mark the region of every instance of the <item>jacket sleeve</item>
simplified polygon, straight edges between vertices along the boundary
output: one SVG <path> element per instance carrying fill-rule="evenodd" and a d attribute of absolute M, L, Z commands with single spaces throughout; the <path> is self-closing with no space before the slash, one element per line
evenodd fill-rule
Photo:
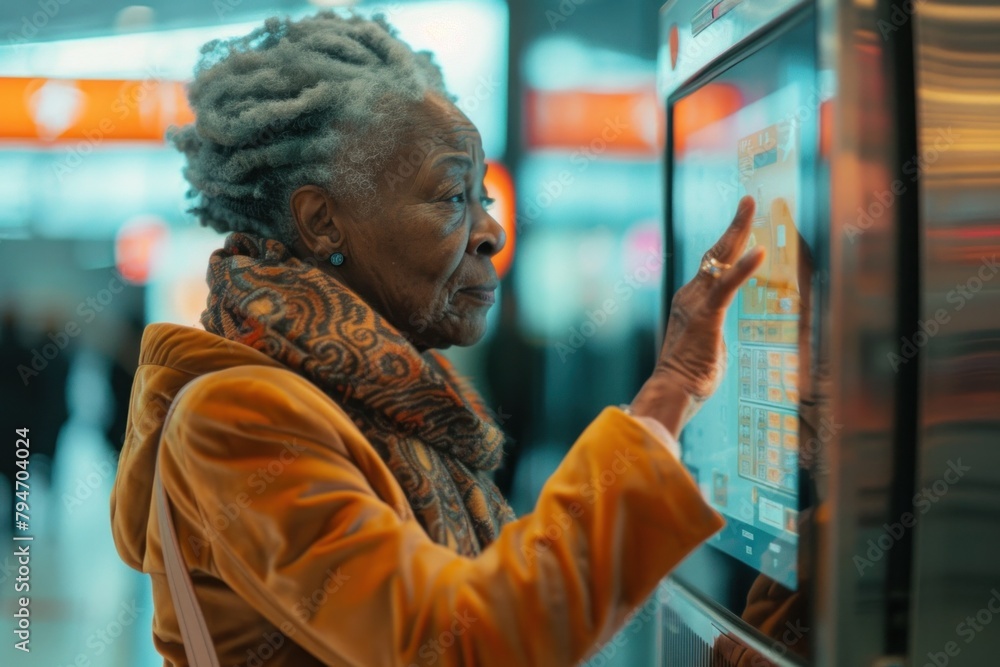
<path fill-rule="evenodd" d="M 609 406 L 583 432 L 542 490 L 534 511 L 505 526 L 496 541 L 475 558 L 467 558 L 431 541 L 411 514 L 383 500 L 371 486 L 375 463 L 350 455 L 360 437 L 353 425 L 305 380 L 276 383 L 223 372 L 180 396 L 165 431 L 160 460 L 162 480 L 190 532 L 217 526 L 200 536 L 208 546 L 197 560 L 262 615 L 325 665 L 479 665 L 575 665 L 613 635 L 663 578 L 684 556 L 723 525 L 722 518 L 706 505 L 695 483 L 653 428 Z"/>

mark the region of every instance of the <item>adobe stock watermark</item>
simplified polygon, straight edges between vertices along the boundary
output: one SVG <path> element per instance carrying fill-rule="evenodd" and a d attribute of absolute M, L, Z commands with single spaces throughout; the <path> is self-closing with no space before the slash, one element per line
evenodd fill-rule
<path fill-rule="evenodd" d="M 278 653 L 286 644 L 286 639 L 295 633 L 296 627 L 287 621 L 283 621 L 280 627 L 280 631 L 276 630 L 266 631 L 261 635 L 262 641 L 253 648 L 246 649 L 245 660 L 239 664 L 246 667 L 262 667 Z"/>
<path fill-rule="evenodd" d="M 417 667 L 435 664 L 444 653 L 457 643 L 459 638 L 479 619 L 468 610 L 459 610 L 454 613 L 450 625 L 435 636 L 425 642 L 418 650 L 419 663 L 413 662 L 407 667 Z"/>
<path fill-rule="evenodd" d="M 22 16 L 21 24 L 18 32 L 12 31 L 8 33 L 7 38 L 12 46 L 19 48 L 38 36 L 39 32 L 47 26 L 52 19 L 58 15 L 62 7 L 68 4 L 73 0 L 39 0 L 34 4 L 39 10 Z"/>
<path fill-rule="evenodd" d="M 620 477 L 634 466 L 639 457 L 629 448 L 616 449 L 613 463 L 589 481 L 579 486 L 578 490 L 585 502 L 575 501 L 569 503 L 565 510 L 560 510 L 533 539 L 522 544 L 522 554 L 529 563 L 539 555 L 546 552 L 586 513 L 587 505 L 594 505 L 598 498 L 614 485 Z"/>
<path fill-rule="evenodd" d="M 243 0 L 213 0 L 212 6 L 215 11 L 217 16 L 220 21 L 226 20 L 226 15 L 231 13 L 241 6 L 243 4 Z"/>
<path fill-rule="evenodd" d="M 351 577 L 342 573 L 340 566 L 334 572 L 331 568 L 326 570 L 326 577 L 322 585 L 315 590 L 310 596 L 303 595 L 293 606 L 293 612 L 301 618 L 303 622 L 308 622 L 315 614 L 319 608 L 326 604 L 330 597 L 340 590 Z"/>
<path fill-rule="evenodd" d="M 81 324 L 75 320 L 70 320 L 64 326 L 62 330 L 48 333 L 49 342 L 31 350 L 31 357 L 29 361 L 18 365 L 16 369 L 24 386 L 28 386 L 31 380 L 36 377 L 48 367 L 49 363 L 65 350 L 72 339 L 82 332 Z M 78 304 L 75 311 L 84 324 L 89 324 L 113 302 L 116 296 L 123 291 L 128 281 L 115 269 L 114 274 L 107 284 L 94 295 L 89 296 Z"/>
<path fill-rule="evenodd" d="M 91 659 L 102 656 L 112 646 L 139 617 L 143 610 L 137 606 L 134 599 L 131 603 L 121 602 L 121 608 L 115 618 L 89 635 L 86 640 L 87 651 L 81 651 L 69 662 L 65 664 L 65 667 L 94 667 L 106 664 L 107 658 L 96 661 Z M 59 663 L 57 667 L 64 667 L 64 663 Z"/>
<path fill-rule="evenodd" d="M 246 478 L 246 486 L 253 488 L 254 495 L 242 490 L 229 503 L 216 499 L 217 508 L 210 520 L 203 522 L 202 530 L 205 537 L 192 534 L 188 541 L 196 556 L 201 554 L 201 549 L 220 538 L 222 533 L 237 521 L 244 510 L 251 506 L 255 497 L 264 493 L 270 484 L 283 474 L 287 467 L 295 463 L 307 448 L 294 442 L 285 441 L 280 452 L 265 465 L 260 466 Z"/>
<path fill-rule="evenodd" d="M 955 633 L 964 639 L 966 645 L 971 643 L 994 619 L 1000 612 L 1000 590 L 994 588 L 990 590 L 991 596 L 981 608 L 973 615 L 968 616 L 956 626 Z M 961 653 L 962 647 L 957 641 L 948 641 L 944 646 L 942 651 L 927 652 L 928 661 L 919 666 L 914 663 L 915 667 L 945 667 L 950 663 L 952 658 L 956 657 Z"/>
<path fill-rule="evenodd" d="M 954 461 L 948 461 L 948 468 L 941 477 L 932 483 L 929 488 L 925 487 L 913 496 L 912 503 L 917 511 L 903 513 L 896 522 L 883 524 L 883 533 L 877 538 L 869 539 L 867 544 L 868 548 L 864 555 L 854 555 L 853 561 L 860 575 L 864 574 L 865 570 L 872 567 L 905 535 L 906 531 L 916 525 L 920 516 L 925 514 L 972 468 L 962 464 L 961 459 Z"/>
<path fill-rule="evenodd" d="M 71 513 L 84 504 L 84 502 L 94 495 L 104 481 L 113 477 L 118 463 L 118 454 L 111 453 L 99 460 L 91 462 L 86 473 L 78 478 L 71 492 L 63 493 L 62 499 L 65 508 Z"/>
<path fill-rule="evenodd" d="M 459 110 L 466 114 L 476 111 L 482 103 L 486 101 L 494 95 L 496 91 L 500 89 L 502 85 L 502 81 L 492 76 L 479 76 L 477 84 L 470 94 L 458 100 L 455 104 Z"/>
<path fill-rule="evenodd" d="M 784 626 L 784 630 L 779 638 L 771 642 L 771 646 L 772 654 L 783 656 L 793 647 L 799 643 L 806 635 L 810 631 L 809 627 L 803 624 L 801 619 L 796 619 L 794 622 L 790 620 L 785 622 Z M 754 651 L 754 655 L 751 661 L 751 667 L 770 667 L 773 663 L 758 652 Z"/>
<path fill-rule="evenodd" d="M 631 635 L 637 634 L 651 621 L 655 622 L 658 610 L 661 603 L 657 595 L 653 595 L 645 604 L 629 613 L 625 618 L 622 629 L 615 634 L 612 638 L 602 644 L 596 646 L 590 656 L 582 663 L 582 667 L 605 667 L 628 643 Z M 628 629 L 628 634 L 624 631 Z"/>
<path fill-rule="evenodd" d="M 818 114 L 823 101 L 831 98 L 834 93 L 832 82 L 825 82 L 820 85 L 814 86 L 798 106 L 787 113 L 775 124 L 794 137 L 804 125 Z M 721 178 L 715 181 L 715 188 L 719 196 L 727 199 L 739 193 L 743 180 L 740 165 L 734 165 L 729 169 L 727 178 Z"/>
<path fill-rule="evenodd" d="M 279 627 L 280 631 L 274 630 L 263 633 L 261 642 L 256 646 L 246 650 L 245 660 L 240 664 L 246 667 L 262 667 L 277 654 L 286 644 L 286 640 L 294 636 L 297 631 L 296 627 L 292 622 L 285 620 Z M 351 577 L 343 574 L 338 566 L 337 571 L 327 570 L 324 582 L 310 595 L 303 595 L 293 608 L 294 613 L 301 618 L 303 623 L 308 623 L 317 609 L 326 603 L 333 594 L 340 590 Z"/>
<path fill-rule="evenodd" d="M 483 408 L 488 417 L 494 421 L 496 425 L 502 429 L 504 423 L 509 420 L 512 415 L 509 413 L 504 413 L 502 405 L 499 405 L 495 411 L 491 408 L 487 406 Z M 509 446 L 517 443 L 516 439 L 510 436 L 505 432 L 506 445 Z"/>
<path fill-rule="evenodd" d="M 60 183 L 83 163 L 84 158 L 89 155 L 107 139 L 126 118 L 137 110 L 137 106 L 162 83 L 161 72 L 151 72 L 137 85 L 127 82 L 112 103 L 109 114 L 98 121 L 97 125 L 83 132 L 85 138 L 77 142 L 68 148 L 64 157 L 53 164 L 53 168 Z"/>
<path fill-rule="evenodd" d="M 871 228 L 873 224 L 890 210 L 898 198 L 907 192 L 909 185 L 918 181 L 929 166 L 937 162 L 943 153 L 947 152 L 955 143 L 959 135 L 950 127 L 938 131 L 938 136 L 926 146 L 920 155 L 913 155 L 902 167 L 902 173 L 910 178 L 906 180 L 900 179 L 893 180 L 888 189 L 872 192 L 872 199 L 866 208 L 858 207 L 857 212 L 856 224 L 847 224 L 844 229 L 849 241 L 853 243 L 861 234 Z"/>
<path fill-rule="evenodd" d="M 453 145 L 449 138 L 439 131 L 431 135 L 419 137 L 416 141 L 416 146 L 408 153 L 399 158 L 395 167 L 384 170 L 384 178 L 391 192 L 418 170 L 434 149 L 442 146 L 449 147 Z M 492 76 L 480 76 L 475 87 L 470 94 L 456 102 L 456 107 L 466 115 L 478 109 L 480 105 L 494 95 L 497 90 L 501 88 L 503 82 Z"/>
<path fill-rule="evenodd" d="M 285 136 L 299 136 L 314 133 L 324 126 L 323 118 L 306 113 L 291 120 L 281 117 L 272 119 L 260 127 L 255 128 L 251 137 L 239 140 L 239 148 L 235 153 L 231 154 L 220 170 L 223 180 L 230 181 L 237 181 L 244 177 L 247 173 L 257 168 L 256 161 L 243 159 L 256 149 L 270 145 Z M 296 72 L 288 72 L 289 77 L 294 77 Z"/>
<path fill-rule="evenodd" d="M 944 308 L 938 308 L 932 317 L 918 322 L 918 330 L 911 335 L 900 338 L 900 350 L 887 353 L 887 359 L 893 370 L 898 371 L 900 367 L 916 357 L 920 349 L 939 333 L 942 327 L 951 321 L 952 314 Z M 989 258 L 983 258 L 977 272 L 963 283 L 958 284 L 946 294 L 946 302 L 954 305 L 953 311 L 959 311 L 985 287 L 1000 271 L 1000 265 L 994 255 Z"/>
<path fill-rule="evenodd" d="M 575 170 L 563 169 L 556 177 L 545 181 L 535 195 L 529 199 L 516 218 L 518 227 L 526 227 L 537 221 L 543 213 L 575 183 L 576 175 L 585 172 L 593 161 L 605 153 L 610 145 L 616 142 L 630 125 L 622 121 L 619 115 L 613 119 L 606 118 L 600 133 L 587 144 L 579 146 L 569 157 L 570 162 L 575 166 Z"/>
<path fill-rule="evenodd" d="M 916 10 L 917 6 L 925 0 L 905 0 L 901 2 L 897 2 L 892 5 L 888 20 L 884 19 L 879 19 L 876 24 L 877 27 L 882 36 L 884 41 L 888 41 L 890 36 L 901 29 L 910 19 Z"/>
<path fill-rule="evenodd" d="M 384 177 L 390 192 L 394 192 L 397 186 L 402 184 L 416 172 L 432 152 L 439 147 L 450 145 L 447 139 L 442 132 L 436 132 L 429 136 L 422 136 L 417 139 L 415 147 L 408 153 L 400 157 L 395 168 L 385 170 Z"/>
<path fill-rule="evenodd" d="M 565 22 L 574 14 L 578 7 L 584 4 L 588 0 L 561 0 L 555 10 L 549 9 L 545 11 L 545 16 L 551 31 L 555 31 L 560 24 Z"/>
<path fill-rule="evenodd" d="M 805 443 L 800 443 L 799 454 L 801 467 L 816 474 L 824 474 L 828 472 L 828 459 L 820 457 L 824 450 L 824 445 L 829 444 L 844 425 L 824 415 L 820 417 L 818 426 L 815 430 L 815 435 L 810 437 Z"/>
<path fill-rule="evenodd" d="M 257 646 L 246 650 L 245 660 L 239 664 L 247 667 L 264 667 L 286 644 L 286 640 L 291 638 L 297 633 L 297 628 L 291 621 L 285 620 L 280 625 L 278 630 L 268 631 L 262 634 L 262 640 Z M 327 568 L 325 581 L 309 596 L 303 595 L 293 607 L 293 611 L 306 623 L 311 619 L 312 615 L 349 581 L 351 577 L 342 573 L 339 567 L 334 571 Z"/>
<path fill-rule="evenodd" d="M 608 321 L 619 310 L 620 302 L 627 302 L 641 286 L 657 275 L 665 262 L 666 256 L 650 249 L 644 262 L 633 271 L 624 275 L 614 286 L 614 292 L 617 296 L 613 298 L 607 298 L 596 310 L 586 312 L 587 320 L 578 327 L 570 327 L 568 336 L 565 341 L 557 342 L 555 348 L 561 361 L 565 363 L 568 357 L 584 346 Z"/>

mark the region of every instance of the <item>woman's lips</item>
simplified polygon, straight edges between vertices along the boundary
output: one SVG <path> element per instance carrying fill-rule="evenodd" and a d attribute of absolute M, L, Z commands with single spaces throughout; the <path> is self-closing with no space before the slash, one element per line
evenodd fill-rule
<path fill-rule="evenodd" d="M 495 303 L 495 288 L 466 288 L 458 291 L 458 293 L 469 297 L 477 301 L 482 304 L 490 305 Z"/>

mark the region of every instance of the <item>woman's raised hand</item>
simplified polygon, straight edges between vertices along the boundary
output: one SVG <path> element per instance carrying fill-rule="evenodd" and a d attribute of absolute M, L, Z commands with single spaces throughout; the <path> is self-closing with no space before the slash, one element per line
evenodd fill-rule
<path fill-rule="evenodd" d="M 735 218 L 722 236 L 704 255 L 702 266 L 695 277 L 676 292 L 671 305 L 664 342 L 654 371 L 636 396 L 631 406 L 634 415 L 656 418 L 676 439 L 683 427 L 704 401 L 712 395 L 721 381 L 725 370 L 726 352 L 722 331 L 726 311 L 740 287 L 760 267 L 764 257 L 763 247 L 756 246 L 744 254 L 750 231 L 755 205 L 753 198 L 748 196 L 741 199 Z"/>

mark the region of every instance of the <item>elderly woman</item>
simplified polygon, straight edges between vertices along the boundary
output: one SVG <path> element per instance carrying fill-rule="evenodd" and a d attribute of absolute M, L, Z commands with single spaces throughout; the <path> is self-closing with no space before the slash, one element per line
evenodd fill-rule
<path fill-rule="evenodd" d="M 146 328 L 132 394 L 129 426 L 112 499 L 113 531 L 121 558 L 152 578 L 155 609 L 153 637 L 166 665 L 233 664 L 308 667 L 314 665 L 573 665 L 611 637 L 675 564 L 723 524 L 676 458 L 676 436 L 691 413 L 720 380 L 723 312 L 739 286 L 761 263 L 759 252 L 744 253 L 753 205 L 746 200 L 728 231 L 706 257 L 705 270 L 676 295 L 660 360 L 630 407 L 606 407 L 584 431 L 542 491 L 533 512 L 517 519 L 490 479 L 501 458 L 503 436 L 475 393 L 437 350 L 480 340 L 498 280 L 490 259 L 505 245 L 504 229 L 489 215 L 483 150 L 477 129 L 455 106 L 430 55 L 411 51 L 384 21 L 322 13 L 299 21 L 273 19 L 246 37 L 207 44 L 189 94 L 198 121 L 171 137 L 188 158 L 186 171 L 201 222 L 229 235 L 208 266 L 209 299 L 199 328 L 157 323 Z"/>

